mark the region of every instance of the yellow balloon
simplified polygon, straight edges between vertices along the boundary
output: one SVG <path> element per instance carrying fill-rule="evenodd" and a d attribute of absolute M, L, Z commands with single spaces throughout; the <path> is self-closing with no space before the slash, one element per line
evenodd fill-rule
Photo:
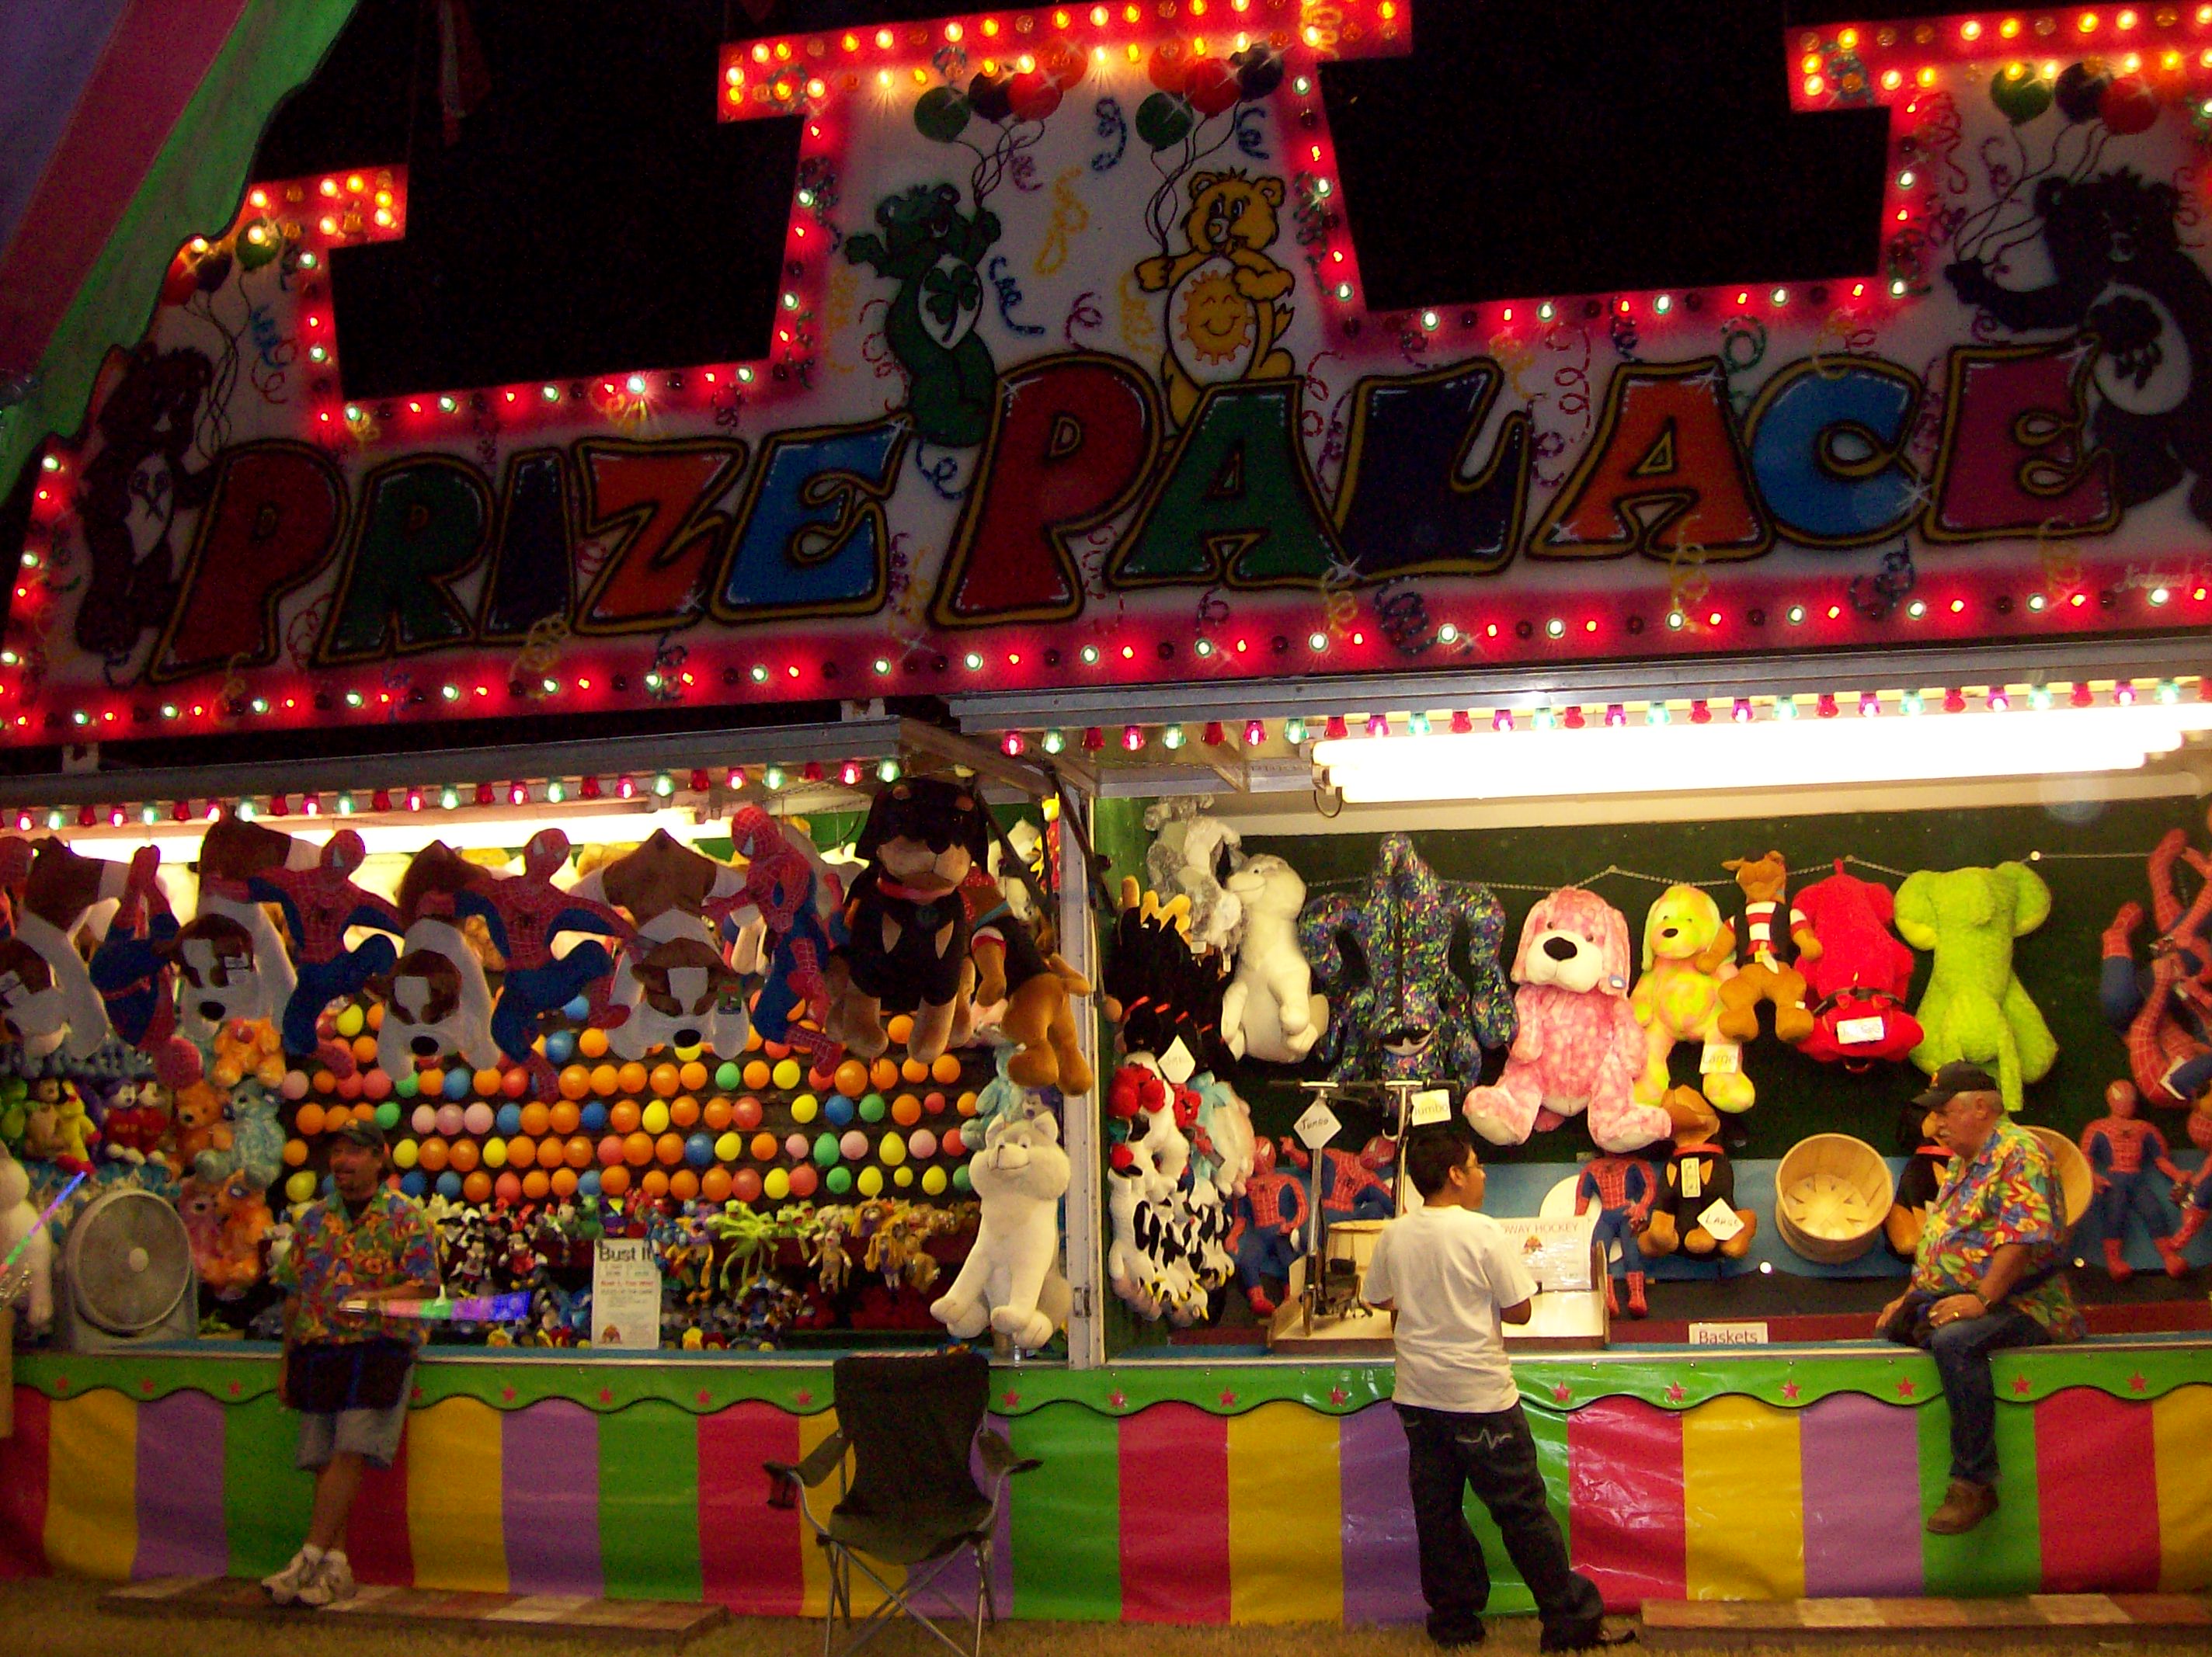
<path fill-rule="evenodd" d="M 790 1195 L 790 1183 L 787 1172 L 780 1167 L 769 1171 L 763 1179 L 763 1187 L 765 1196 L 771 1200 L 781 1201 Z"/>
<path fill-rule="evenodd" d="M 803 1124 L 813 1121 L 820 1110 L 818 1102 L 813 1094 L 800 1094 L 792 1102 L 791 1113 L 794 1122 Z"/>
<path fill-rule="evenodd" d="M 732 1131 L 725 1132 L 715 1141 L 714 1152 L 719 1162 L 735 1162 L 744 1155 L 744 1143 L 739 1134 Z"/>
<path fill-rule="evenodd" d="M 933 1166 L 925 1171 L 921 1178 L 921 1187 L 925 1193 L 933 1196 L 942 1194 L 948 1184 L 947 1174 L 943 1168 Z"/>
<path fill-rule="evenodd" d="M 908 1188 L 913 1185 L 915 1177 L 914 1170 L 910 1166 L 902 1165 L 894 1169 L 892 1177 L 893 1184 L 902 1189 Z"/>
<path fill-rule="evenodd" d="M 507 1152 L 506 1142 L 495 1138 L 486 1139 L 482 1146 L 481 1157 L 483 1166 L 495 1169 L 501 1168 L 507 1162 Z"/>
<path fill-rule="evenodd" d="M 878 1145 L 878 1154 L 882 1162 L 888 1167 L 896 1167 L 906 1160 L 907 1151 L 902 1137 L 896 1132 L 884 1133 Z"/>
<path fill-rule="evenodd" d="M 657 1098 L 648 1102 L 643 1106 L 641 1114 L 641 1126 L 644 1131 L 657 1136 L 668 1130 L 670 1124 L 669 1108 L 665 1102 Z"/>
<path fill-rule="evenodd" d="M 316 1174 L 311 1170 L 302 1168 L 288 1176 L 284 1187 L 288 1200 L 293 1203 L 303 1203 L 312 1200 L 316 1190 L 318 1182 Z"/>
<path fill-rule="evenodd" d="M 777 1089 L 787 1090 L 795 1088 L 800 1083 L 803 1075 L 802 1067 L 796 1059 L 787 1058 L 778 1062 L 772 1071 L 772 1078 Z"/>
<path fill-rule="evenodd" d="M 872 1198 L 880 1194 L 884 1187 L 884 1176 L 881 1169 L 873 1166 L 860 1170 L 855 1183 L 859 1193 L 865 1198 Z"/>
<path fill-rule="evenodd" d="M 337 1016 L 336 1027 L 338 1035 L 349 1041 L 362 1033 L 365 1021 L 363 1012 L 358 1005 L 346 1006 Z"/>
<path fill-rule="evenodd" d="M 396 1166 L 404 1171 L 416 1167 L 419 1159 L 417 1142 L 412 1139 L 403 1139 L 392 1148 L 392 1158 Z"/>

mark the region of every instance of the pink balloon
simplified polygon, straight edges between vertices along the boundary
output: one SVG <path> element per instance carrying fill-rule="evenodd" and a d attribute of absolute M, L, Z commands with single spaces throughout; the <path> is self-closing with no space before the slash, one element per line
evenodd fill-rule
<path fill-rule="evenodd" d="M 436 1108 L 435 1124 L 438 1132 L 449 1138 L 457 1136 L 464 1130 L 465 1114 L 459 1104 L 447 1103 Z"/>
<path fill-rule="evenodd" d="M 373 1102 L 380 1102 L 389 1096 L 393 1089 L 391 1077 L 380 1068 L 374 1068 L 367 1071 L 361 1078 L 363 1096 Z"/>
<path fill-rule="evenodd" d="M 842 1138 L 839 1146 L 841 1155 L 845 1160 L 857 1162 L 866 1158 L 868 1150 L 868 1141 L 866 1134 L 856 1128 L 847 1132 Z"/>
<path fill-rule="evenodd" d="M 416 1135 L 427 1136 L 438 1131 L 438 1108 L 428 1104 L 416 1105 L 411 1115 L 410 1125 Z"/>
<path fill-rule="evenodd" d="M 286 1100 L 299 1101 L 307 1095 L 309 1086 L 308 1078 L 303 1071 L 295 1069 L 287 1071 L 280 1085 L 281 1093 Z"/>
<path fill-rule="evenodd" d="M 479 1101 L 467 1105 L 463 1114 L 464 1124 L 468 1133 L 480 1136 L 489 1132 L 495 1125 L 495 1116 L 492 1107 L 488 1103 Z"/>
<path fill-rule="evenodd" d="M 785 1143 L 785 1152 L 795 1162 L 805 1162 L 811 1154 L 811 1142 L 804 1132 L 794 1132 L 787 1137 Z"/>
<path fill-rule="evenodd" d="M 908 1150 L 912 1157 L 918 1160 L 926 1160 L 934 1156 L 939 1149 L 936 1135 L 928 1128 L 918 1127 L 910 1133 L 908 1139 Z"/>

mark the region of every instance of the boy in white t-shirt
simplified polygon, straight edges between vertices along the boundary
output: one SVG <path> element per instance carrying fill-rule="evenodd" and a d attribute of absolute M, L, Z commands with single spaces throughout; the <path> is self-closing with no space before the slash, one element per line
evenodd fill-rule
<path fill-rule="evenodd" d="M 1498 1223 L 1479 1212 L 1486 1180 L 1469 1132 L 1458 1123 L 1408 1137 L 1406 1172 L 1425 1205 L 1387 1224 L 1376 1244 L 1361 1293 L 1369 1304 L 1395 1311 L 1395 1403 L 1405 1427 L 1428 1632 L 1439 1647 L 1480 1643 L 1490 1581 L 1481 1551 L 1464 1514 L 1465 1490 L 1471 1484 L 1502 1533 L 1507 1551 L 1536 1599 L 1542 1621 L 1541 1651 L 1569 1651 L 1626 1643 L 1633 1633 L 1608 1634 L 1601 1625 L 1602 1602 L 1594 1584 L 1571 1569 L 1564 1539 L 1550 1511 L 1534 1447 L 1502 1341 L 1500 1322 L 1527 1323 L 1535 1286 Z"/>

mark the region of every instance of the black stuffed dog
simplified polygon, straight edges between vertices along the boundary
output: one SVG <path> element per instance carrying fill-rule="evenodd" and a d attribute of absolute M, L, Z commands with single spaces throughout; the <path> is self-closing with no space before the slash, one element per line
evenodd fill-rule
<path fill-rule="evenodd" d="M 855 850 L 869 865 L 853 883 L 845 913 L 848 942 L 833 952 L 828 1034 L 860 1058 L 873 1059 L 889 1045 L 882 1017 L 886 1011 L 914 1015 L 908 1055 L 925 1065 L 968 1035 L 971 974 L 968 921 L 959 888 L 971 869 L 986 862 L 990 831 L 979 790 L 941 779 L 909 779 L 887 786 L 877 794 Z"/>

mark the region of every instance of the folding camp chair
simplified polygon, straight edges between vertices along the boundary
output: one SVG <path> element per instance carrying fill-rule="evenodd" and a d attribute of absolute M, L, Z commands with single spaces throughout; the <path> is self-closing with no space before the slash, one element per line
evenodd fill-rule
<path fill-rule="evenodd" d="M 1017 1459 L 1004 1436 L 983 1429 L 990 1384 L 988 1362 L 979 1351 L 844 1358 L 833 1366 L 838 1429 L 798 1466 L 766 1462 L 775 1506 L 798 1506 L 828 1557 L 830 1581 L 823 1654 L 854 1652 L 903 1612 L 963 1657 L 980 1657 L 985 1619 L 995 1621 L 990 1563 L 993 1536 L 1008 1478 L 1039 1467 L 1040 1461 Z M 948 1567 L 964 1556 L 973 1558 L 977 1581 L 972 1646 L 963 1648 L 917 1607 L 915 1601 Z M 807 1495 L 844 1466 L 848 1449 L 854 1459 L 853 1477 L 826 1519 L 817 1516 Z M 852 1589 L 855 1569 L 882 1590 L 885 1599 L 863 1619 L 854 1617 Z M 907 1568 L 902 1587 L 878 1575 L 871 1560 Z M 971 1448 L 983 1464 L 989 1492 L 978 1487 L 970 1466 Z M 841 1624 L 849 1637 L 841 1648 L 835 1644 Z"/>

